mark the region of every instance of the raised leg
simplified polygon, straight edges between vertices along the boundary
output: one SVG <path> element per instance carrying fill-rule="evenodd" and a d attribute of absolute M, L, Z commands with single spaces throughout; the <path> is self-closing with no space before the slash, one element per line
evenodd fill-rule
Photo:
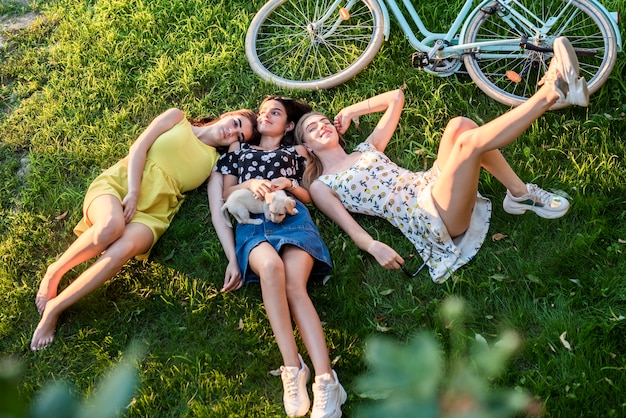
<path fill-rule="evenodd" d="M 528 100 L 521 105 L 482 126 L 460 132 L 456 130 L 459 122 L 451 123 L 444 132 L 444 137 L 451 134 L 455 139 L 444 140 L 454 144 L 447 155 L 438 154 L 438 163 L 441 170 L 441 175 L 432 190 L 433 198 L 443 221 L 452 237 L 462 234 L 468 228 L 478 187 L 479 174 L 486 154 L 496 151 L 512 142 L 557 101 L 560 97 L 553 87 L 546 85 Z M 486 158 L 493 160 L 493 153 Z"/>

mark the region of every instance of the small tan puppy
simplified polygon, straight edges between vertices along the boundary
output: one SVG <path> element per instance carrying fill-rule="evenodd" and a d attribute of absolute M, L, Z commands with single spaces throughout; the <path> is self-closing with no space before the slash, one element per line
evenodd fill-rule
<path fill-rule="evenodd" d="M 263 222 L 260 218 L 250 218 L 250 213 L 259 214 L 264 212 L 266 220 L 270 220 L 275 223 L 279 223 L 283 221 L 287 214 L 294 215 L 298 213 L 295 207 L 296 203 L 295 199 L 288 197 L 284 190 L 278 190 L 274 192 L 266 193 L 264 201 L 255 199 L 252 191 L 245 189 L 240 189 L 231 193 L 221 209 L 223 218 L 229 227 L 232 227 L 228 213 L 234 216 L 238 223 L 243 223 L 259 225 Z"/>

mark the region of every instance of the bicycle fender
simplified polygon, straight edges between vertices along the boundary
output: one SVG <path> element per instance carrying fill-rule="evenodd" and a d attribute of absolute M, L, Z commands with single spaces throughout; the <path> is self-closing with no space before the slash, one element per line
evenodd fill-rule
<path fill-rule="evenodd" d="M 616 40 L 618 52 L 622 52 L 622 41 L 621 34 L 619 29 L 617 20 L 618 18 L 618 12 L 613 12 L 609 11 L 606 7 L 596 0 L 586 0 L 588 1 L 598 7 L 598 8 L 608 19 L 611 24 L 616 35 Z"/>
<path fill-rule="evenodd" d="M 389 41 L 390 31 L 390 18 L 389 14 L 388 9 L 384 1 L 385 0 L 376 0 L 380 6 L 381 9 L 383 14 L 384 20 L 384 35 L 385 41 Z"/>

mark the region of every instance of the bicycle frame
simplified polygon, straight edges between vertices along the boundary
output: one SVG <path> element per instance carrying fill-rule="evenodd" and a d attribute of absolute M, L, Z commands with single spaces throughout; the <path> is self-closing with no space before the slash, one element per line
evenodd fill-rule
<path fill-rule="evenodd" d="M 474 7 L 474 0 L 466 0 L 457 17 L 447 33 L 436 33 L 428 30 L 413 6 L 410 0 L 403 0 L 402 2 L 420 33 L 424 38 L 420 41 L 416 36 L 395 0 L 377 0 L 382 9 L 385 20 L 385 39 L 388 40 L 390 29 L 389 13 L 387 9 L 391 9 L 394 16 L 411 45 L 417 50 L 423 52 L 432 51 L 433 47 L 427 44 L 434 42 L 447 52 L 443 58 L 462 53 L 465 50 L 470 50 L 479 46 L 484 50 L 491 45 L 496 46 L 502 52 L 502 45 L 511 43 L 507 40 L 483 42 L 470 44 L 453 45 L 453 40 L 461 38 L 466 29 L 464 23 L 468 21 L 472 11 L 478 11 L 493 0 L 484 0 L 478 6 Z M 516 9 L 508 9 L 512 16 L 510 19 L 524 23 L 525 27 L 529 28 L 536 34 L 546 33 L 551 27 L 551 22 L 543 22 L 536 16 L 532 15 L 534 22 L 540 22 L 543 26 L 538 26 L 523 16 Z M 617 23 L 617 13 L 605 11 L 607 16 L 612 24 L 618 37 L 617 41 L 618 51 L 622 51 L 622 43 L 619 29 Z M 501 0 L 500 3 L 506 6 L 512 3 L 517 4 L 516 0 Z M 601 9 L 605 10 L 603 6 L 596 0 L 590 0 Z M 568 6 L 565 5 L 560 13 L 564 14 Z M 444 44 L 437 44 L 437 41 L 444 41 Z M 522 8 L 524 6 L 516 5 Z"/>
<path fill-rule="evenodd" d="M 488 41 L 464 44 L 454 44 L 454 40 L 462 39 L 467 23 L 472 12 L 476 13 L 493 0 L 484 0 L 478 6 L 474 6 L 475 0 L 466 0 L 455 20 L 448 31 L 444 33 L 431 32 L 426 27 L 410 0 L 401 0 L 420 34 L 424 36 L 423 40 L 418 39 L 395 0 L 377 0 L 383 12 L 384 20 L 384 32 L 385 40 L 388 40 L 390 33 L 390 23 L 389 8 L 410 43 L 419 52 L 428 52 L 430 59 L 439 52 L 443 52 L 439 58 L 458 57 L 465 51 L 480 47 L 484 52 L 490 46 L 495 46 L 502 53 L 504 45 L 513 45 L 510 40 Z M 511 15 L 509 19 L 521 22 L 535 35 L 540 35 L 547 32 L 551 26 L 551 22 L 544 22 L 536 16 L 532 16 L 533 20 L 541 24 L 541 26 L 536 25 L 512 7 L 509 11 Z M 620 32 L 617 23 L 617 13 L 606 11 L 605 13 L 614 28 L 617 38 L 618 51 L 622 52 L 622 42 Z M 338 0 L 318 22 L 323 22 L 328 18 L 341 1 Z M 510 4 L 516 4 L 516 0 L 501 0 L 500 3 L 506 6 Z M 333 33 L 342 21 L 338 21 L 327 33 Z M 603 10 L 607 10 L 596 0 L 589 0 Z M 511 52 L 519 51 L 519 45 L 511 46 Z M 356 0 L 352 0 L 345 6 L 349 10 Z M 566 11 L 568 5 L 564 5 L 561 14 Z M 428 44 L 434 42 L 434 47 Z M 523 9 L 521 5 L 517 6 Z"/>

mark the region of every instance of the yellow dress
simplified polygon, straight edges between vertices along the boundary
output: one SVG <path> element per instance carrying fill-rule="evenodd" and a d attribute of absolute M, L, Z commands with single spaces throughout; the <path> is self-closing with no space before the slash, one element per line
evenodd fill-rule
<path fill-rule="evenodd" d="M 215 148 L 202 143 L 193 133 L 191 124 L 186 118 L 159 136 L 148 151 L 142 177 L 136 213 L 131 221 L 143 224 L 152 230 L 154 239 L 151 247 L 145 254 L 137 255 L 137 259 L 146 259 L 152 248 L 162 234 L 166 231 L 184 199 L 183 193 L 199 187 L 209 176 L 219 156 Z M 86 194 L 83 205 L 83 217 L 73 231 L 79 236 L 92 225 L 86 215 L 89 207 L 96 197 L 107 194 L 116 196 L 121 202 L 128 192 L 128 156 L 99 175 L 91 184 Z"/>

